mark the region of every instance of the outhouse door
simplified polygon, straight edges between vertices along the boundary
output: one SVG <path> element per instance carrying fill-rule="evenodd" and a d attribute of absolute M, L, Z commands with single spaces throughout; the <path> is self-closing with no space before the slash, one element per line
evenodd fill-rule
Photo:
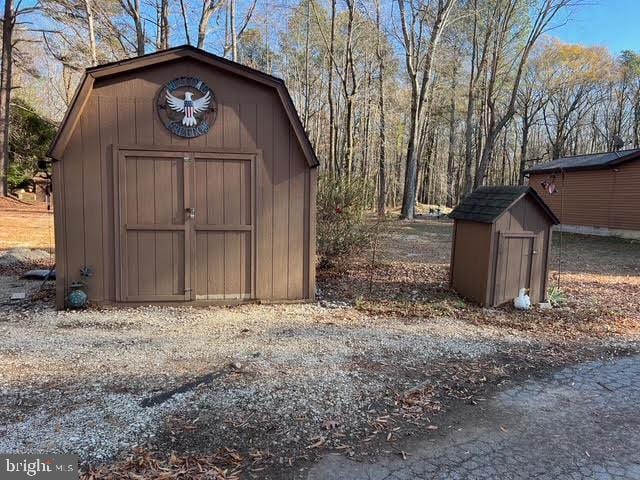
<path fill-rule="evenodd" d="M 115 215 L 118 237 L 116 244 L 117 300 L 139 302 L 242 299 L 252 297 L 254 292 L 254 260 L 253 155 L 186 152 L 171 152 L 148 150 L 119 150 L 117 154 Z"/>
<path fill-rule="evenodd" d="M 511 301 L 518 296 L 520 288 L 530 288 L 531 284 L 532 264 L 535 236 L 534 232 L 501 232 L 498 238 L 494 292 L 494 302 L 495 306 Z"/>

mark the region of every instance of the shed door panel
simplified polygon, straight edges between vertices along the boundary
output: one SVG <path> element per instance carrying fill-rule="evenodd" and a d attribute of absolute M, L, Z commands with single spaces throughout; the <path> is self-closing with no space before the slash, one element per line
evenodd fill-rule
<path fill-rule="evenodd" d="M 223 299 L 241 299 L 253 297 L 253 182 L 251 158 L 234 155 L 203 154 L 195 154 L 194 176 L 195 180 L 195 253 L 193 261 L 195 268 L 195 289 L 196 299 L 218 300 Z"/>
<path fill-rule="evenodd" d="M 187 254 L 185 242 L 185 183 L 183 153 L 176 153 L 135 151 L 137 152 L 121 152 L 119 157 L 121 257 L 120 273 L 121 299 L 129 301 L 172 301 L 189 299 L 189 293 L 186 275 Z"/>
<path fill-rule="evenodd" d="M 533 256 L 534 236 L 533 232 L 520 232 L 516 233 L 501 233 L 498 242 L 498 253 L 496 261 L 496 275 L 494 295 L 494 305 L 499 305 L 511 301 L 518 296 L 520 288 L 530 288 L 531 284 L 532 256 Z"/>

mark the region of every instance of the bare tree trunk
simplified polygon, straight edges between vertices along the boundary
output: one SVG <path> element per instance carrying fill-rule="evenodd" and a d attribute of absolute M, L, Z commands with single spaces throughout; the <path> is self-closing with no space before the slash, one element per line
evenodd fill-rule
<path fill-rule="evenodd" d="M 524 185 L 524 180 L 525 176 L 524 172 L 526 168 L 526 164 L 528 152 L 529 135 L 530 127 L 528 115 L 526 109 L 523 115 L 522 136 L 522 141 L 520 149 L 520 160 L 518 180 L 518 185 Z"/>
<path fill-rule="evenodd" d="M 133 21 L 136 34 L 136 54 L 139 56 L 144 55 L 145 51 L 145 37 L 142 13 L 141 10 L 141 0 L 120 0 L 120 3 L 124 10 Z"/>
<path fill-rule="evenodd" d="M 8 192 L 9 148 L 10 100 L 11 102 L 12 80 L 13 54 L 13 33 L 15 25 L 15 19 L 13 5 L 13 0 L 5 0 L 2 39 L 2 64 L 0 72 L 0 180 L 0 196 L 6 196 Z"/>
<path fill-rule="evenodd" d="M 227 21 L 225 37 L 226 42 L 225 43 L 224 53 L 225 57 L 230 54 L 233 61 L 239 61 L 238 54 L 238 43 L 248 26 L 256 7 L 257 0 L 253 0 L 251 4 L 249 4 L 246 14 L 239 28 L 237 28 L 236 19 L 236 9 L 237 5 L 236 0 L 226 0 L 227 7 Z"/>
<path fill-rule="evenodd" d="M 169 48 L 170 27 L 169 20 L 169 0 L 162 0 L 161 3 L 160 42 L 160 48 L 164 50 Z"/>
<path fill-rule="evenodd" d="M 507 151 L 508 129 L 505 129 L 503 134 L 502 157 L 502 162 L 500 176 L 500 180 L 502 185 L 506 185 L 506 172 L 508 152 Z"/>
<path fill-rule="evenodd" d="M 501 22 L 501 28 L 497 33 L 494 43 L 494 49 L 491 72 L 488 83 L 488 91 L 487 98 L 489 118 L 484 144 L 475 182 L 476 187 L 483 184 L 492 160 L 496 141 L 499 135 L 513 117 L 515 113 L 515 106 L 520 83 L 530 53 L 538 39 L 547 31 L 550 23 L 560 10 L 571 3 L 570 0 L 543 0 L 532 22 L 531 30 L 518 60 L 516 69 L 506 110 L 500 117 L 496 115 L 497 104 L 496 99 L 497 93 L 494 89 L 496 81 L 496 73 L 500 67 L 500 56 L 505 48 L 512 48 L 508 41 L 511 24 L 510 20 L 515 14 L 514 5 L 507 3 L 506 12 Z"/>
<path fill-rule="evenodd" d="M 224 0 L 206 0 L 203 4 L 201 15 L 198 27 L 198 34 L 197 47 L 203 49 L 205 48 L 205 44 L 208 33 L 208 28 L 212 17 L 224 4 Z M 185 24 L 185 30 L 187 30 L 187 23 L 184 7 L 183 10 L 183 16 Z M 181 0 L 181 4 L 183 5 L 184 0 Z"/>
<path fill-rule="evenodd" d="M 379 188 L 378 193 L 377 212 L 379 217 L 384 217 L 386 205 L 386 154 L 386 137 L 385 132 L 386 128 L 385 119 L 384 90 L 384 60 L 381 47 L 380 34 L 381 36 L 380 13 L 380 0 L 376 0 L 376 16 L 377 38 L 376 53 L 378 61 L 379 75 L 378 88 L 379 124 L 379 137 L 378 184 Z"/>
<path fill-rule="evenodd" d="M 230 32 L 230 44 L 231 58 L 233 61 L 237 61 L 237 44 L 236 21 L 236 0 L 228 0 L 229 4 L 229 10 Z"/>
<path fill-rule="evenodd" d="M 456 134 L 455 130 L 456 124 L 456 93 L 457 85 L 458 63 L 457 59 L 454 59 L 452 71 L 450 98 L 449 125 L 449 137 L 448 154 L 446 178 L 447 183 L 446 198 L 445 204 L 449 207 L 453 206 L 454 186 L 454 161 L 455 163 Z"/>
<path fill-rule="evenodd" d="M 345 50 L 344 71 L 342 77 L 342 82 L 345 99 L 345 115 L 344 164 L 348 183 L 350 182 L 353 172 L 353 163 L 354 133 L 353 120 L 354 98 L 357 88 L 355 68 L 353 57 L 353 39 L 355 0 L 346 0 L 348 11 L 347 33 Z"/>
<path fill-rule="evenodd" d="M 471 192 L 472 186 L 473 152 L 472 153 L 473 141 L 473 118 L 475 99 L 475 67 L 477 52 L 477 0 L 474 0 L 473 9 L 474 20 L 473 21 L 472 47 L 469 80 L 467 98 L 467 107 L 465 125 L 465 154 L 464 185 L 462 191 L 463 196 Z"/>
<path fill-rule="evenodd" d="M 329 168 L 336 173 L 336 162 L 335 113 L 333 94 L 333 74 L 334 64 L 335 42 L 336 7 L 336 0 L 331 0 L 331 27 L 329 53 L 328 90 L 329 116 Z"/>
<path fill-rule="evenodd" d="M 303 120 L 303 126 L 304 124 L 306 129 L 309 117 L 309 113 L 310 91 L 309 86 L 310 82 L 309 71 L 310 38 L 310 18 L 311 0 L 307 0 L 305 34 L 305 47 L 304 70 L 304 97 Z"/>
<path fill-rule="evenodd" d="M 94 23 L 94 17 L 92 8 L 92 4 L 91 0 L 84 0 L 85 11 L 87 18 L 87 23 L 89 35 L 90 52 L 91 56 L 92 66 L 96 66 L 98 63 L 97 58 L 96 45 L 96 41 Z"/>
<path fill-rule="evenodd" d="M 135 25 L 136 32 L 136 36 L 137 54 L 140 56 L 145 54 L 145 42 L 144 29 L 142 17 L 141 12 L 141 0 L 135 0 L 135 9 L 133 17 Z"/>
<path fill-rule="evenodd" d="M 422 25 L 419 29 L 419 34 L 414 30 L 415 18 L 423 15 L 413 11 L 408 15 L 414 19 L 407 22 L 405 0 L 398 0 L 405 50 L 405 61 L 411 81 L 411 113 L 406 160 L 405 177 L 401 213 L 400 217 L 404 219 L 413 219 L 415 214 L 415 207 L 417 187 L 419 138 L 422 124 L 428 121 L 430 114 L 429 93 L 433 78 L 432 74 L 434 55 L 451 11 L 456 2 L 455 0 L 445 0 L 439 1 L 434 23 L 430 31 L 430 35 L 423 63 L 419 62 Z M 422 80 L 418 82 L 418 72 L 420 68 L 422 73 Z M 411 3 L 410 9 L 422 8 Z"/>
<path fill-rule="evenodd" d="M 477 0 L 474 0 L 473 7 L 473 17 L 472 49 L 467 101 L 467 110 L 465 122 L 465 157 L 464 184 L 462 188 L 461 198 L 470 193 L 473 187 L 474 177 L 473 173 L 474 161 L 477 157 L 477 153 L 480 147 L 480 143 L 476 143 L 476 158 L 473 154 L 473 136 L 475 125 L 473 121 L 475 110 L 477 84 L 486 68 L 488 57 L 487 53 L 489 41 L 493 31 L 493 24 L 487 27 L 484 35 L 482 47 L 478 43 L 478 11 Z M 494 17 L 500 3 L 496 3 L 493 10 L 490 15 Z M 483 121 L 482 115 L 479 121 Z"/>

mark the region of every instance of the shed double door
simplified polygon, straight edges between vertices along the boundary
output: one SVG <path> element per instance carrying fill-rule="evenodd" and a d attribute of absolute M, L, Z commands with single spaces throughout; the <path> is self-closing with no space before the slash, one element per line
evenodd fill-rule
<path fill-rule="evenodd" d="M 501 232 L 498 239 L 498 249 L 496 261 L 496 273 L 494 291 L 494 305 L 499 305 L 511 301 L 518 296 L 520 288 L 531 288 L 531 281 L 532 275 L 535 237 L 534 232 Z"/>
<path fill-rule="evenodd" d="M 119 274 L 117 300 L 139 302 L 210 300 L 235 300 L 253 297 L 254 207 L 253 157 L 245 154 L 182 152 L 172 152 L 148 150 L 119 150 L 116 180 L 119 240 L 116 244 L 116 265 Z"/>

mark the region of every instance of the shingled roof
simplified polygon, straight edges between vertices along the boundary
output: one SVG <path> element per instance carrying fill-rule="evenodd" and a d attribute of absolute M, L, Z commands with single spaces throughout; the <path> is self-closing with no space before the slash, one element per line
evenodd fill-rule
<path fill-rule="evenodd" d="M 624 162 L 640 158 L 640 148 L 625 150 L 567 157 L 561 158 L 545 163 L 534 166 L 524 171 L 525 174 L 538 173 L 556 173 L 562 171 L 603 169 L 612 167 Z"/>
<path fill-rule="evenodd" d="M 492 223 L 495 221 L 514 204 L 526 195 L 530 195 L 536 201 L 552 220 L 556 224 L 560 223 L 558 219 L 534 190 L 527 186 L 492 186 L 490 187 L 480 187 L 465 197 L 462 201 L 449 215 L 449 217 L 458 220 L 464 220 L 485 223 Z"/>

